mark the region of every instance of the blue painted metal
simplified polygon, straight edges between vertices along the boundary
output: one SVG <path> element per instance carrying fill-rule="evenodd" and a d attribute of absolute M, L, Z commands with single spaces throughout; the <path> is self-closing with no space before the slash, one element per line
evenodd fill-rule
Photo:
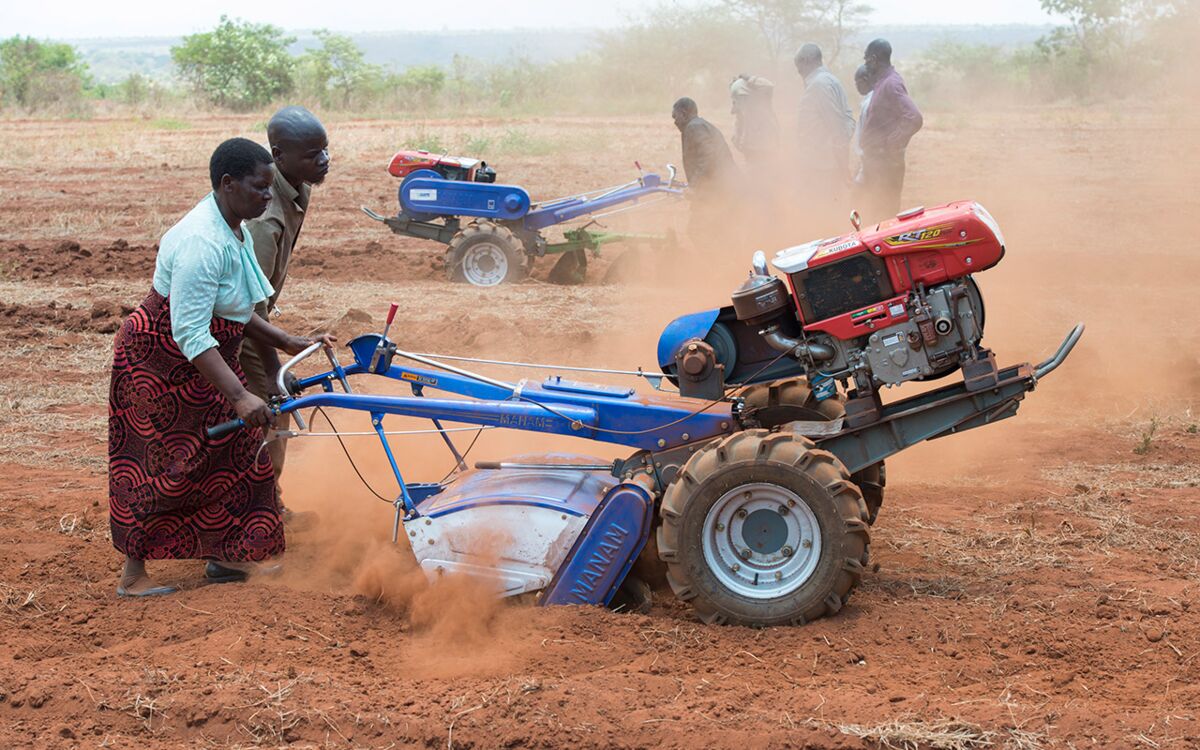
<path fill-rule="evenodd" d="M 490 505 L 522 505 L 546 508 L 579 517 L 588 517 L 617 480 L 605 473 L 572 470 L 518 469 L 474 470 L 463 473 L 444 491 L 417 505 L 421 516 L 436 517 L 471 508 Z M 592 457 L 553 454 L 537 457 L 538 463 L 600 461 Z M 530 460 L 530 456 L 512 460 Z"/>
<path fill-rule="evenodd" d="M 380 440 L 399 487 L 400 491 L 399 501 L 405 509 L 405 515 L 411 515 L 415 509 L 415 502 L 411 496 L 382 427 L 382 414 L 378 412 L 371 412 L 372 424 Z"/>
<path fill-rule="evenodd" d="M 731 403 L 708 405 L 699 401 L 658 394 L 636 397 L 627 389 L 550 379 L 549 384 L 525 385 L 517 395 L 505 388 L 449 372 L 393 365 L 378 375 L 463 396 L 473 400 L 460 400 L 336 393 L 315 394 L 286 402 L 281 408 L 285 412 L 323 405 L 460 422 L 567 435 L 647 449 L 666 449 L 732 432 Z M 347 375 L 366 373 L 380 339 L 376 336 L 361 336 L 350 342 L 356 361 L 345 369 Z M 301 380 L 305 388 L 334 378 L 331 372 Z"/>
<path fill-rule="evenodd" d="M 427 499 L 440 493 L 446 489 L 444 485 L 437 483 L 410 483 L 407 485 L 409 493 L 415 504 L 419 505 Z"/>
<path fill-rule="evenodd" d="M 519 186 L 499 184 L 447 180 L 431 170 L 417 170 L 404 179 L 400 188 L 400 203 L 405 213 L 414 218 L 445 216 L 468 216 L 503 221 L 514 221 L 522 219 L 530 211 L 531 201 L 529 193 Z"/>
<path fill-rule="evenodd" d="M 543 383 L 541 388 L 548 390 L 606 397 L 627 398 L 633 395 L 636 391 L 632 388 L 592 384 L 563 379 L 559 376 L 550 376 Z"/>
<path fill-rule="evenodd" d="M 719 308 L 693 313 L 677 318 L 667 325 L 660 335 L 657 348 L 657 353 L 659 365 L 664 368 L 674 364 L 674 356 L 676 352 L 683 343 L 691 339 L 703 339 L 709 332 L 721 312 Z"/>
<path fill-rule="evenodd" d="M 665 185 L 660 176 L 651 173 L 643 175 L 639 181 L 593 197 L 576 196 L 538 205 L 535 209 L 530 211 L 524 219 L 525 228 L 534 231 L 576 219 L 589 214 L 624 203 L 635 203 L 643 197 L 659 193 L 682 194 L 683 190 Z"/>
<path fill-rule="evenodd" d="M 570 604 L 608 604 L 648 540 L 654 511 L 653 502 L 646 490 L 637 484 L 623 483 L 612 488 L 592 514 L 561 567 L 539 600 L 541 605 Z"/>

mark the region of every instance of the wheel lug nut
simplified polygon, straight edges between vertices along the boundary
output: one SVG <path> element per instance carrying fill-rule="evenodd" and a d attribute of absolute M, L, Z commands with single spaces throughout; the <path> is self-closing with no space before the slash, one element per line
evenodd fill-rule
<path fill-rule="evenodd" d="M 748 512 L 744 509 L 739 509 L 737 512 L 737 517 L 741 519 L 747 518 Z"/>
<path fill-rule="evenodd" d="M 789 511 L 787 506 L 783 506 L 781 505 L 778 509 L 779 514 L 782 515 L 787 515 Z"/>
<path fill-rule="evenodd" d="M 725 525 L 722 523 L 718 522 L 715 527 L 718 532 L 721 532 L 725 530 Z"/>
<path fill-rule="evenodd" d="M 731 567 L 732 571 L 736 573 L 736 572 L 740 571 L 740 564 L 736 563 L 734 563 Z"/>
<path fill-rule="evenodd" d="M 777 571 L 774 575 L 775 580 L 777 581 L 781 581 L 782 579 L 782 573 Z"/>
<path fill-rule="evenodd" d="M 788 546 L 784 546 L 781 551 L 785 557 L 790 557 L 794 555 L 794 551 L 792 547 Z"/>
<path fill-rule="evenodd" d="M 797 501 L 789 499 L 787 503 L 788 507 L 795 507 Z"/>
<path fill-rule="evenodd" d="M 812 541 L 810 540 L 803 540 L 802 542 L 802 546 L 806 549 L 810 549 L 812 546 Z"/>
<path fill-rule="evenodd" d="M 743 559 L 747 560 L 751 558 L 752 553 L 750 549 L 745 548 L 741 550 L 740 555 Z"/>

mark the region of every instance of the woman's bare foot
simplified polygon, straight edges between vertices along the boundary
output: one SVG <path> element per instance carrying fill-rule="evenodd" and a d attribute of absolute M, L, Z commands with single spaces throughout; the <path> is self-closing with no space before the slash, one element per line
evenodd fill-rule
<path fill-rule="evenodd" d="M 166 595 L 177 592 L 177 588 L 158 584 L 149 577 L 145 569 L 144 561 L 127 557 L 124 569 L 117 588 L 117 595 L 124 597 L 141 597 Z"/>

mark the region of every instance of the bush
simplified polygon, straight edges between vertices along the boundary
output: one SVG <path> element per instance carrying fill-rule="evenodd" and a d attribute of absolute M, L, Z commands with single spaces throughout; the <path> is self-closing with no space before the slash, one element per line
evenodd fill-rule
<path fill-rule="evenodd" d="M 182 44 L 171 48 L 171 56 L 181 75 L 204 99 L 215 106 L 237 110 L 247 110 L 263 106 L 292 91 L 295 62 L 286 49 L 296 39 L 284 36 L 280 28 L 267 24 L 255 24 L 222 17 L 216 30 L 184 37 Z"/>
<path fill-rule="evenodd" d="M 67 44 L 40 41 L 27 37 L 15 36 L 0 42 L 0 104 L 34 110 L 54 109 L 64 113 L 77 114 L 84 109 L 84 89 L 90 82 L 86 66 L 75 48 Z"/>

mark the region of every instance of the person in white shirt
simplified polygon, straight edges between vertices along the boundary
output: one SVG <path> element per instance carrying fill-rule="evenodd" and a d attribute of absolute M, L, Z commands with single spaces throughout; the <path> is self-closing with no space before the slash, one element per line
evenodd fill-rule
<path fill-rule="evenodd" d="M 857 69 L 854 77 L 856 89 L 862 98 L 860 103 L 859 116 L 852 142 L 852 148 L 855 159 L 853 166 L 855 192 L 862 185 L 863 177 L 862 162 L 863 152 L 861 144 L 862 125 L 873 95 L 873 82 L 865 63 Z"/>

